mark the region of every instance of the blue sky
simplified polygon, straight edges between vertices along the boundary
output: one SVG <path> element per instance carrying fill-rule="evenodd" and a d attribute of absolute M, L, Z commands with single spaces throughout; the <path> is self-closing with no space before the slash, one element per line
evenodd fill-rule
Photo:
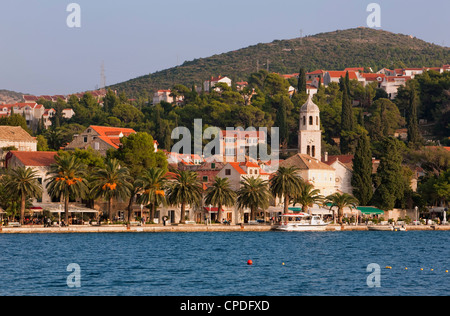
<path fill-rule="evenodd" d="M 0 5 L 0 88 L 38 95 L 45 94 L 66 94 L 95 89 L 100 83 L 100 68 L 104 61 L 107 86 L 113 84 L 175 66 L 185 61 L 238 49 L 259 43 L 271 42 L 276 39 L 287 39 L 299 37 L 301 28 L 305 36 L 319 33 L 362 26 L 366 26 L 366 20 L 369 14 L 365 8 L 374 1 L 381 6 L 381 29 L 414 36 L 439 45 L 450 46 L 450 20 L 447 15 L 450 10 L 450 1 L 446 0 L 377 0 L 321 0 L 317 1 L 291 0 L 230 0 L 226 1 L 206 0 L 39 0 L 1 0 Z M 71 2 L 77 2 L 81 8 L 81 28 L 69 28 L 65 22 L 69 14 L 66 9 Z"/>

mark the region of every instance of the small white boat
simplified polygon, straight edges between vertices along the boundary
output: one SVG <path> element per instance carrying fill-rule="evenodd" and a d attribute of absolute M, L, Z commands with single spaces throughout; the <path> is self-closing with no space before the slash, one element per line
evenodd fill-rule
<path fill-rule="evenodd" d="M 292 213 L 288 214 L 280 215 L 280 223 L 274 227 L 276 230 L 293 232 L 296 231 L 325 231 L 328 225 L 329 224 L 324 222 L 321 216 L 317 215 L 312 215 L 304 213 Z"/>

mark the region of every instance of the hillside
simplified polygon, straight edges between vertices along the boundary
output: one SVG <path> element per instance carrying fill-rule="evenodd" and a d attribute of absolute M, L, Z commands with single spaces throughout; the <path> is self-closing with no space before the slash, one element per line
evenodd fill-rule
<path fill-rule="evenodd" d="M 125 93 L 131 97 L 146 97 L 156 90 L 169 88 L 178 83 L 191 87 L 193 83 L 199 85 L 211 76 L 226 75 L 236 81 L 246 80 L 249 74 L 257 71 L 258 62 L 261 69 L 266 69 L 266 63 L 269 59 L 270 71 L 287 74 L 298 72 L 300 67 L 304 67 L 309 72 L 317 69 L 336 70 L 341 70 L 347 67 L 369 66 L 375 71 L 384 67 L 404 67 L 440 66 L 450 62 L 450 48 L 438 46 L 410 36 L 367 28 L 357 28 L 318 34 L 306 37 L 287 40 L 276 40 L 271 43 L 260 44 L 218 55 L 186 62 L 179 66 L 109 86 L 113 89 Z"/>
<path fill-rule="evenodd" d="M 21 93 L 16 92 L 2 89 L 1 91 L 0 89 L 0 104 L 3 103 L 9 104 L 23 101 L 23 94 Z"/>

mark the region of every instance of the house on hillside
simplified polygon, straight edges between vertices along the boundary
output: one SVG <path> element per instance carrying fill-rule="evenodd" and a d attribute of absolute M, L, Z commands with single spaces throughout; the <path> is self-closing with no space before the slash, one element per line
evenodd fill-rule
<path fill-rule="evenodd" d="M 173 103 L 174 101 L 173 95 L 172 97 L 171 94 L 171 90 L 159 90 L 155 92 L 153 96 L 153 105 L 155 105 L 162 102 L 163 101 L 169 103 Z M 179 103 L 179 102 L 183 102 L 183 96 L 177 96 L 176 98 L 176 102 Z"/>
<path fill-rule="evenodd" d="M 136 133 L 134 130 L 129 128 L 113 127 L 95 126 L 91 125 L 82 133 L 78 135 L 74 135 L 73 141 L 67 145 L 64 149 L 67 150 L 73 150 L 76 148 L 82 149 L 86 149 L 90 147 L 96 151 L 98 151 L 101 155 L 106 156 L 107 150 L 112 148 L 114 149 L 118 149 L 121 143 L 121 138 Z"/>
<path fill-rule="evenodd" d="M 217 76 L 219 77 L 211 77 L 211 79 L 209 80 L 204 81 L 203 87 L 205 92 L 210 92 L 211 89 L 214 88 L 217 83 L 226 83 L 230 88 L 232 84 L 232 80 L 230 78 L 221 76 Z"/>

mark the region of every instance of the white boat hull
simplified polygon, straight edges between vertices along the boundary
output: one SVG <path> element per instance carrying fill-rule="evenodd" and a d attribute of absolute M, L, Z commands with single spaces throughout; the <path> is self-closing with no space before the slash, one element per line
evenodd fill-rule
<path fill-rule="evenodd" d="M 368 230 L 373 231 L 394 231 L 394 227 L 392 226 L 368 226 Z"/>
<path fill-rule="evenodd" d="M 300 225 L 293 224 L 289 225 L 280 225 L 274 229 L 281 231 L 295 232 L 296 231 L 325 231 L 328 225 L 329 224 L 313 225 Z"/>

